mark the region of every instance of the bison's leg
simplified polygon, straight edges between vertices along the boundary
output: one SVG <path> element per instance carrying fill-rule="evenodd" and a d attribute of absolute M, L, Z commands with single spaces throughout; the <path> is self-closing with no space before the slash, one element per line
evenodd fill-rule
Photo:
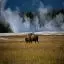
<path fill-rule="evenodd" d="M 32 39 L 30 37 L 29 42 L 32 43 Z"/>
<path fill-rule="evenodd" d="M 28 38 L 25 38 L 25 42 L 28 43 Z"/>
<path fill-rule="evenodd" d="M 25 42 L 28 43 L 27 39 Z"/>
<path fill-rule="evenodd" d="M 39 43 L 38 39 L 33 40 L 35 41 L 36 44 L 36 42 Z"/>
<path fill-rule="evenodd" d="M 34 39 L 33 40 L 36 44 L 36 39 Z"/>
<path fill-rule="evenodd" d="M 30 39 L 28 42 L 30 43 Z"/>
<path fill-rule="evenodd" d="M 28 40 L 25 42 L 28 43 Z"/>
<path fill-rule="evenodd" d="M 35 37 L 33 40 L 35 43 L 37 42 Z"/>
<path fill-rule="evenodd" d="M 34 39 L 33 40 L 36 44 L 36 39 Z"/>
<path fill-rule="evenodd" d="M 38 43 L 40 42 L 38 41 L 37 41 Z"/>
<path fill-rule="evenodd" d="M 28 43 L 30 43 L 30 39 L 28 39 Z"/>
<path fill-rule="evenodd" d="M 30 39 L 30 43 L 32 43 L 32 39 Z"/>
<path fill-rule="evenodd" d="M 40 43 L 39 42 L 38 37 L 36 37 L 36 42 Z"/>

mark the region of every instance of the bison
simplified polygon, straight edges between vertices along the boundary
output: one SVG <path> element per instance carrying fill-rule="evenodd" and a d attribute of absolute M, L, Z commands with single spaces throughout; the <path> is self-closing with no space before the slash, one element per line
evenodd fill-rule
<path fill-rule="evenodd" d="M 29 33 L 25 39 L 25 42 L 28 43 L 32 43 L 34 40 L 35 44 L 37 41 L 39 43 L 38 39 L 38 35 L 33 34 L 31 33 L 30 35 Z"/>

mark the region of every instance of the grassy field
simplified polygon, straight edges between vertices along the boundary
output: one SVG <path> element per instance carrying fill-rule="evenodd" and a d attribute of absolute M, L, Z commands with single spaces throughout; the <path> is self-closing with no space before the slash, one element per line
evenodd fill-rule
<path fill-rule="evenodd" d="M 1 37 L 0 38 L 5 38 L 5 39 L 1 40 L 3 39 L 0 39 L 0 64 L 64 64 L 64 36 L 58 36 L 54 35 L 56 36 L 50 35 L 52 36 L 48 35 L 50 36 L 40 35 L 39 38 L 39 45 L 38 43 L 34 43 L 34 41 L 31 45 L 31 43 L 25 43 L 24 40 L 25 36 L 15 36 Z M 9 39 L 6 39 L 7 37 Z M 19 39 L 18 41 L 16 40 Z"/>

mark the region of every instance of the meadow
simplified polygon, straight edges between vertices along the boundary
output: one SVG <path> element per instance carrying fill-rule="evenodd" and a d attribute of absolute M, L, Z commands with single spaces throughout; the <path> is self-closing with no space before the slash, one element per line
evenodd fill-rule
<path fill-rule="evenodd" d="M 31 43 L 27 43 L 24 41 L 25 35 L 23 36 L 19 35 L 21 36 L 8 36 L 4 37 L 6 36 L 1 37 L 0 35 L 0 64 L 64 64 L 64 36 L 62 35 L 39 35 L 39 43 L 33 43 L 35 42 Z"/>

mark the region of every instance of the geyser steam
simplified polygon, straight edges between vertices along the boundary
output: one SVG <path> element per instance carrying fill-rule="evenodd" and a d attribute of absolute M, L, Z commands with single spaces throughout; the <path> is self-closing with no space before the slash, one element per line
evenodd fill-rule
<path fill-rule="evenodd" d="M 33 32 L 46 31 L 64 31 L 64 15 L 61 13 L 57 14 L 54 18 L 51 18 L 51 17 L 47 15 L 50 11 L 50 7 L 46 7 L 46 9 L 44 5 L 41 1 L 40 3 L 40 7 L 39 7 L 37 12 L 39 13 L 37 14 L 32 14 L 34 15 L 32 19 L 29 17 L 28 18 L 26 14 L 25 13 L 22 17 L 18 14 L 20 13 L 17 8 L 15 11 L 13 11 L 9 8 L 5 10 L 4 10 L 1 12 L 3 17 L 4 17 L 6 22 L 9 23 L 10 27 L 14 33 L 25 32 Z M 3 10 L 3 7 L 2 8 Z"/>

